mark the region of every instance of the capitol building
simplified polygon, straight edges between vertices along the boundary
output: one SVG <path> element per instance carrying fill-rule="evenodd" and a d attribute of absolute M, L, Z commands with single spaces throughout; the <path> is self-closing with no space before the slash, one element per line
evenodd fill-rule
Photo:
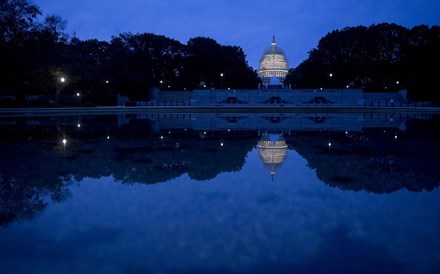
<path fill-rule="evenodd" d="M 288 61 L 282 49 L 278 47 L 275 41 L 275 37 L 274 36 L 270 47 L 265 50 L 260 60 L 258 75 L 264 87 L 268 88 L 271 87 L 282 87 L 285 79 L 288 72 Z"/>

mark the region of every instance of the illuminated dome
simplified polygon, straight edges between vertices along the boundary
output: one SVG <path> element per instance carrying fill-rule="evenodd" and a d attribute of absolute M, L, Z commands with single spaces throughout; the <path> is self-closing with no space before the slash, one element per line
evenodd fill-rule
<path fill-rule="evenodd" d="M 274 85 L 274 83 L 283 83 L 284 80 L 288 72 L 288 62 L 283 50 L 276 45 L 275 38 L 274 36 L 270 47 L 265 50 L 260 60 L 260 65 L 258 75 L 262 81 L 263 85 Z"/>
<path fill-rule="evenodd" d="M 281 135 L 275 134 L 264 134 L 261 139 L 258 143 L 259 156 L 265 167 L 269 170 L 272 177 L 274 176 L 276 171 L 281 167 L 287 156 L 287 145 L 285 141 Z"/>

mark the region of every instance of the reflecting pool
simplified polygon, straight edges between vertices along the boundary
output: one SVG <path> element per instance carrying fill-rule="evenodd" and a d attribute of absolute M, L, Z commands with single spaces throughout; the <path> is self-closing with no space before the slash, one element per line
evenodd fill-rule
<path fill-rule="evenodd" d="M 440 175 L 438 160 L 440 133 L 439 116 L 400 113 L 386 114 L 157 114 L 129 113 L 127 114 L 86 116 L 16 117 L 0 118 L 0 261 L 1 273 L 440 273 Z"/>

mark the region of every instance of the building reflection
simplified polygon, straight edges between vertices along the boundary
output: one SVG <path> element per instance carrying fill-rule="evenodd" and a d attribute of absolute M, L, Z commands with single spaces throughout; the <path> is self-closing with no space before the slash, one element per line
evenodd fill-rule
<path fill-rule="evenodd" d="M 274 133 L 269 133 L 265 132 L 258 143 L 258 151 L 259 157 L 263 164 L 269 171 L 272 177 L 273 181 L 275 174 L 282 166 L 287 157 L 288 147 L 282 135 Z"/>
<path fill-rule="evenodd" d="M 307 166 L 315 171 L 317 177 L 325 184 L 347 190 L 388 193 L 403 189 L 414 191 L 431 190 L 438 187 L 440 178 L 437 167 L 431 164 L 438 159 L 440 129 L 438 121 L 427 115 L 416 119 L 403 115 L 371 115 L 357 114 L 353 116 L 332 114 L 299 114 L 251 115 L 247 114 L 171 115 L 151 115 L 144 117 L 140 114 L 127 114 L 122 118 L 118 115 L 82 116 L 80 123 L 77 116 L 4 118 L 0 120 L 0 151 L 0 227 L 15 221 L 29 218 L 45 208 L 47 200 L 61 201 L 69 197 L 69 184 L 88 178 L 110 177 L 123 184 L 152 184 L 165 182 L 185 174 L 192 180 L 201 181 L 210 180 L 222 173 L 239 172 L 243 167 L 250 152 L 257 149 L 259 158 L 270 175 L 284 183 L 278 170 L 288 168 L 286 160 L 289 149 L 294 145 L 296 152 L 307 161 Z M 328 145 L 331 139 L 331 150 Z"/>

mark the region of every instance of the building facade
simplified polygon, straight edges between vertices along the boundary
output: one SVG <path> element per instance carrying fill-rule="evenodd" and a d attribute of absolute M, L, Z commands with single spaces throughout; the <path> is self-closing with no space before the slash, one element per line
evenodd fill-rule
<path fill-rule="evenodd" d="M 288 72 L 288 61 L 282 49 L 278 47 L 275 41 L 275 37 L 274 36 L 270 47 L 265 50 L 260 60 L 258 75 L 261 81 L 263 88 L 282 88 L 285 79 Z"/>

